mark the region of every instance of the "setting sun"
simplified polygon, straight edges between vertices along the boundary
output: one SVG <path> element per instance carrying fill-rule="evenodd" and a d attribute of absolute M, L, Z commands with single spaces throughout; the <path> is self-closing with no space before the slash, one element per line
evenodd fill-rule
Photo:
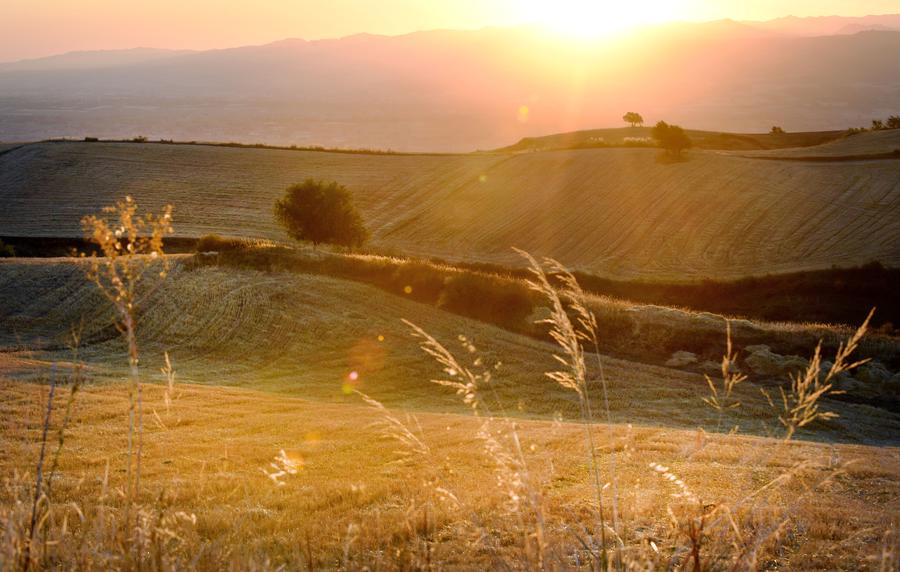
<path fill-rule="evenodd" d="M 595 39 L 615 35 L 636 27 L 675 19 L 679 16 L 678 3 L 661 0 L 636 0 L 628 2 L 612 2 L 592 0 L 561 0 L 554 2 L 543 0 L 528 0 L 526 9 L 528 18 L 538 24 L 560 34 L 581 39 Z"/>

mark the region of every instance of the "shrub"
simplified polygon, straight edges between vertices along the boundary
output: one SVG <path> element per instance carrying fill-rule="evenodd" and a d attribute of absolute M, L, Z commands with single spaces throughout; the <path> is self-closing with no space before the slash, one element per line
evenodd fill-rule
<path fill-rule="evenodd" d="M 276 221 L 284 227 L 290 237 L 298 241 L 310 241 L 315 246 L 322 243 L 351 247 L 361 247 L 368 238 L 368 233 L 363 224 L 362 219 L 352 203 L 351 196 L 347 188 L 333 181 L 329 182 L 308 179 L 302 183 L 293 185 L 286 190 L 284 197 L 275 203 L 274 213 Z"/>
<path fill-rule="evenodd" d="M 15 252 L 13 246 L 6 244 L 0 239 L 0 258 L 9 257 L 15 257 Z"/>
<path fill-rule="evenodd" d="M 785 132 L 783 128 L 779 126 L 773 126 L 770 131 L 770 134 L 775 135 L 780 135 L 785 134 Z"/>
<path fill-rule="evenodd" d="M 519 281 L 504 280 L 493 276 L 463 272 L 447 277 L 437 306 L 454 313 L 475 318 L 507 328 L 520 331 L 526 324 L 526 318 L 533 312 L 533 302 L 531 293 L 525 285 Z"/>

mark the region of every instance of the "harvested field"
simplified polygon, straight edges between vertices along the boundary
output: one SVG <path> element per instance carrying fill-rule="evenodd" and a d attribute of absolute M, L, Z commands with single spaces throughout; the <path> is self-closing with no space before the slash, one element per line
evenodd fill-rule
<path fill-rule="evenodd" d="M 610 149 L 557 151 L 509 155 L 388 156 L 194 146 L 96 143 L 43 143 L 24 147 L 0 157 L 1 236 L 80 236 L 79 217 L 129 193 L 145 208 L 156 209 L 164 203 L 174 203 L 179 236 L 195 237 L 214 232 L 224 235 L 282 240 L 286 238 L 271 217 L 272 204 L 286 186 L 308 177 L 334 179 L 349 187 L 373 235 L 374 248 L 450 259 L 518 264 L 511 246 L 554 257 L 574 268 L 605 276 L 657 279 L 724 278 L 862 264 L 876 260 L 888 265 L 900 265 L 900 161 L 828 164 L 764 161 L 705 152 L 693 152 L 685 163 L 659 163 L 656 149 Z"/>

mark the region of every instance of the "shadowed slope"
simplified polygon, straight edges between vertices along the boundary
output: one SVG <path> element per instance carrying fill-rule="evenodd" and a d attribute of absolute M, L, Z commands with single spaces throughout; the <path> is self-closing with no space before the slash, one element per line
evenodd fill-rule
<path fill-rule="evenodd" d="M 544 377 L 544 372 L 557 367 L 552 357 L 554 346 L 395 296 L 366 285 L 318 276 L 211 268 L 188 270 L 178 263 L 169 280 L 146 300 L 138 325 L 145 376 L 161 380 L 158 370 L 164 350 L 174 357 L 181 381 L 196 383 L 243 386 L 319 400 L 343 400 L 348 390 L 359 389 L 391 404 L 438 411 L 459 411 L 458 399 L 428 381 L 441 373 L 422 353 L 400 318 L 415 322 L 442 341 L 467 364 L 481 357 L 486 368 L 501 360 L 494 387 L 506 407 L 529 415 L 577 417 L 579 408 L 572 395 Z M 16 371 L 23 361 L 34 360 L 45 369 L 54 361 L 68 361 L 71 355 L 59 343 L 70 327 L 84 320 L 84 342 L 81 352 L 95 379 L 112 380 L 124 378 L 126 363 L 122 340 L 110 325 L 111 311 L 74 261 L 0 263 L 0 323 L 7 325 L 0 334 L 0 369 Z M 605 357 L 604 366 L 611 389 L 611 406 L 615 420 L 671 426 L 717 425 L 716 413 L 700 401 L 708 389 L 701 375 Z M 897 415 L 866 406 L 831 402 L 843 418 L 816 431 L 839 439 L 883 441 L 900 429 Z M 739 391 L 745 405 L 734 419 L 747 431 L 764 432 L 771 413 L 755 386 L 749 383 Z M 471 354 L 456 338 L 461 334 L 479 350 Z M 595 397 L 599 397 L 598 378 L 593 378 Z M 7 351 L 24 347 L 38 352 Z M 356 381 L 347 376 L 357 371 Z"/>

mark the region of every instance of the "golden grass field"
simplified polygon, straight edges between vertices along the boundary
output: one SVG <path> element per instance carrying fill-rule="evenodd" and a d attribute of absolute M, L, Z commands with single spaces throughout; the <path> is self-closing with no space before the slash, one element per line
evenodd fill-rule
<path fill-rule="evenodd" d="M 19 561 L 51 383 L 58 381 L 48 440 L 53 450 L 79 362 L 85 379 L 67 427 L 41 539 L 30 557 L 68 569 L 516 569 L 597 569 L 597 525 L 578 397 L 542 374 L 556 367 L 558 347 L 439 310 L 363 284 L 321 276 L 186 264 L 190 257 L 177 256 L 164 282 L 143 300 L 138 326 L 143 381 L 142 484 L 134 536 L 127 534 L 126 445 L 128 411 L 127 348 L 111 325 L 113 309 L 85 277 L 85 262 L 72 259 L 11 260 L 0 264 L 3 324 L 0 359 L 0 461 L 5 477 L 0 506 L 5 541 L 2 562 Z M 752 382 L 737 387 L 732 396 L 742 407 L 721 414 L 702 401 L 710 391 L 701 375 L 602 356 L 611 425 L 592 424 L 605 485 L 603 502 L 616 504 L 622 543 L 612 569 L 689 569 L 691 526 L 702 521 L 700 550 L 707 569 L 891 569 L 895 564 L 900 460 L 898 415 L 872 407 L 824 399 L 821 406 L 841 416 L 800 429 L 800 441 L 783 441 L 776 412 Z M 489 408 L 475 415 L 451 389 L 430 383 L 442 368 L 424 356 L 401 317 L 422 326 L 474 368 L 490 366 Z M 178 379 L 170 390 L 160 372 L 163 352 L 170 353 Z M 602 412 L 597 371 L 585 379 L 593 406 Z M 73 324 L 82 332 L 77 358 L 63 340 Z M 271 479 L 282 450 L 294 472 Z M 386 404 L 392 413 L 367 405 L 358 390 Z M 402 424 L 416 440 L 400 442 L 394 420 Z"/>
<path fill-rule="evenodd" d="M 0 156 L 0 193 L 5 198 L 0 224 L 6 236 L 80 236 L 78 218 L 127 193 L 151 211 L 166 203 L 175 204 L 179 236 L 194 237 L 210 233 L 280 240 L 286 239 L 271 217 L 272 204 L 286 186 L 310 177 L 336 180 L 350 188 L 378 249 L 444 258 L 519 264 L 511 246 L 554 257 L 571 267 L 606 276 L 660 279 L 721 278 L 862 264 L 875 260 L 891 266 L 900 263 L 898 209 L 900 160 L 817 163 L 765 161 L 710 151 L 691 151 L 688 161 L 667 165 L 654 149 L 591 149 L 513 154 L 429 155 L 375 155 L 154 144 L 74 143 L 35 143 Z M 896 131 L 860 134 L 833 144 L 868 149 L 895 145 Z"/>
<path fill-rule="evenodd" d="M 420 413 L 416 416 L 429 454 L 400 463 L 399 446 L 373 425 L 380 415 L 359 402 L 336 405 L 245 389 L 179 385 L 176 399 L 167 413 L 159 386 L 147 387 L 146 406 L 160 415 L 148 421 L 145 438 L 145 496 L 164 497 L 169 511 L 196 515 L 196 526 L 181 521 L 169 551 L 208 569 L 275 569 L 286 562 L 291 569 L 416 569 L 472 569 L 516 565 L 517 529 L 506 519 L 505 498 L 494 485 L 493 460 L 480 451 L 476 435 L 481 421 L 467 415 Z M 893 563 L 882 554 L 896 541 L 883 535 L 895 525 L 900 505 L 900 449 L 780 441 L 659 427 L 618 425 L 600 447 L 604 457 L 615 451 L 623 515 L 629 521 L 631 542 L 665 546 L 672 535 L 664 507 L 678 503 L 671 495 L 679 490 L 647 466 L 652 462 L 668 465 L 709 505 L 741 499 L 802 461 L 813 463 L 804 473 L 777 488 L 765 510 L 790 514 L 792 523 L 778 543 L 775 558 L 760 564 L 760 568 L 803 570 L 889 570 Z M 108 465 L 107 501 L 111 511 L 122 508 L 115 489 L 121 486 L 127 399 L 123 385 L 100 385 L 85 390 L 72 423 L 56 486 L 62 507 L 54 518 L 77 521 L 76 511 L 63 503 L 99 497 Z M 566 422 L 521 421 L 521 433 L 535 481 L 539 482 L 552 536 L 567 537 L 565 525 L 584 521 L 591 499 L 581 425 Z M 0 468 L 7 476 L 33 465 L 47 386 L 5 381 L 0 384 Z M 277 487 L 261 472 L 282 448 L 303 467 Z M 495 546 L 476 542 L 486 528 L 500 539 Z M 846 468 L 828 482 L 810 489 L 836 465 Z M 435 479 L 447 492 L 435 493 Z M 198 551 L 197 536 L 207 541 Z"/>

